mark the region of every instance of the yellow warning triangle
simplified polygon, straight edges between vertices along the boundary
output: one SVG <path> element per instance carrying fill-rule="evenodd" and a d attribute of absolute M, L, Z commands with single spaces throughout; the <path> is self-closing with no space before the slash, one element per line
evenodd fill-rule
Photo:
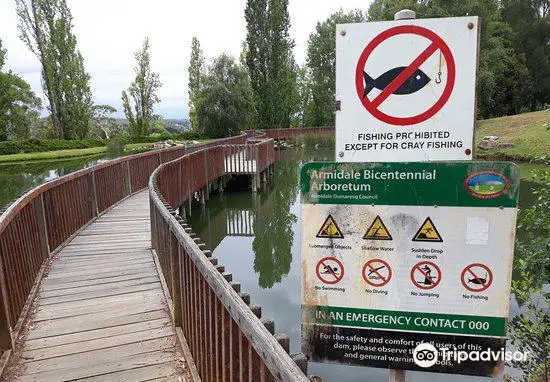
<path fill-rule="evenodd" d="M 321 238 L 344 238 L 340 230 L 332 216 L 329 214 L 319 231 L 316 237 Z"/>
<path fill-rule="evenodd" d="M 431 219 L 428 217 L 414 236 L 413 241 L 428 242 L 443 242 L 443 240 L 437 229 Z"/>
<path fill-rule="evenodd" d="M 380 217 L 381 216 L 377 216 L 364 235 L 363 239 L 374 240 L 392 240 L 392 237 L 387 228 Z"/>

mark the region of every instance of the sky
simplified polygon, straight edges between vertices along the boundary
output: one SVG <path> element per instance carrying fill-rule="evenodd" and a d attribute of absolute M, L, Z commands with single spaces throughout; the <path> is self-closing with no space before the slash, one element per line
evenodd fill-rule
<path fill-rule="evenodd" d="M 155 108 L 155 113 L 167 118 L 188 118 L 188 66 L 192 36 L 198 37 L 207 60 L 224 52 L 237 57 L 240 53 L 246 34 L 244 15 L 245 0 L 66 0 L 73 14 L 74 32 L 78 40 L 78 46 L 84 58 L 85 68 L 90 75 L 93 97 L 95 104 L 108 104 L 118 108 L 117 116 L 124 117 L 120 99 L 122 90 L 127 89 L 135 76 L 133 69 L 135 65 L 134 53 L 139 50 L 145 37 L 149 37 L 151 45 L 151 63 L 153 71 L 158 73 L 163 84 L 159 94 L 161 101 Z M 18 18 L 15 9 L 15 0 L 0 0 L 0 38 L 8 52 L 5 70 L 10 69 L 25 79 L 46 105 L 47 101 L 42 92 L 39 61 L 19 39 Z M 318 21 L 322 21 L 341 8 L 346 11 L 356 8 L 367 10 L 371 0 L 289 0 L 289 11 L 291 18 L 291 28 L 290 33 L 296 44 L 294 51 L 297 62 L 303 64 L 305 60 L 309 35 L 313 32 Z"/>

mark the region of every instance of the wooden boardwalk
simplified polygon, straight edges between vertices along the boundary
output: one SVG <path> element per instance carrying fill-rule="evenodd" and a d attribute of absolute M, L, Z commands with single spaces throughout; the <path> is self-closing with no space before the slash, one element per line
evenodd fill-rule
<path fill-rule="evenodd" d="M 54 259 L 47 277 L 43 281 L 33 307 L 27 333 L 8 366 L 5 380 L 53 382 L 76 381 L 186 381 L 181 352 L 178 347 L 169 311 L 151 251 L 150 234 L 149 201 L 147 190 L 126 200 L 98 219 L 80 233 Z"/>

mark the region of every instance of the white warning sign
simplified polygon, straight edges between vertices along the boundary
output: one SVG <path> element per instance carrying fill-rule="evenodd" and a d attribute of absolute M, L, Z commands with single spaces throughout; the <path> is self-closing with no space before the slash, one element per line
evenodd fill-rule
<path fill-rule="evenodd" d="M 478 35 L 478 17 L 461 17 L 456 18 L 424 19 L 337 25 L 336 98 L 340 105 L 336 115 L 336 147 L 338 160 L 344 162 L 391 162 L 453 160 L 466 160 L 472 158 L 473 131 L 475 111 L 475 84 L 477 65 Z"/>

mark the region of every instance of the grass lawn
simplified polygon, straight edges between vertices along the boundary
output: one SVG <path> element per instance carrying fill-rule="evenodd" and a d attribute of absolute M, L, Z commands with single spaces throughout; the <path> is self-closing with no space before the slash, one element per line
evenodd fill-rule
<path fill-rule="evenodd" d="M 475 133 L 476 158 L 487 158 L 517 160 L 538 160 L 542 162 L 550 160 L 550 110 L 542 111 L 478 121 Z M 500 143 L 510 142 L 515 144 L 516 147 L 507 149 L 495 148 L 488 150 L 477 148 L 477 144 L 486 136 L 492 136 L 490 135 L 498 136 Z"/>
<path fill-rule="evenodd" d="M 107 152 L 107 147 L 93 147 L 95 148 L 77 149 L 53 151 L 49 152 L 29 153 L 6 155 L 0 156 L 0 163 L 22 162 L 29 161 L 42 161 L 47 160 L 51 161 L 61 159 L 77 157 L 93 156 Z M 125 145 L 125 150 L 134 150 L 140 148 L 152 148 L 155 143 L 139 143 L 135 144 L 131 144 Z"/>

